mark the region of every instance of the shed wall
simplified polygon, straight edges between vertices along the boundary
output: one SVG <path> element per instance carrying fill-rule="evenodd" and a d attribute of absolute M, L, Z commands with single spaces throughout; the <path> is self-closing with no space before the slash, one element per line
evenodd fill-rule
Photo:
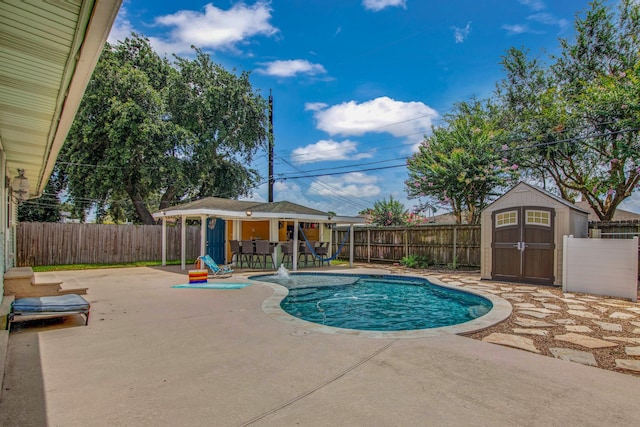
<path fill-rule="evenodd" d="M 519 184 L 484 210 L 481 215 L 481 277 L 490 281 L 492 272 L 492 221 L 491 216 L 494 211 L 515 207 L 545 207 L 554 209 L 556 213 L 554 231 L 554 242 L 555 246 L 554 267 L 555 285 L 562 285 L 563 236 L 571 234 L 582 237 L 586 237 L 588 230 L 588 218 L 587 214 L 570 208 L 566 205 L 524 184 Z"/>

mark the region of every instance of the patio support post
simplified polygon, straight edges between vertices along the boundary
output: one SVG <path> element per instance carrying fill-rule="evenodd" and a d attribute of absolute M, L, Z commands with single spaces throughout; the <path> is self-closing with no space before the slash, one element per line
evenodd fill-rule
<path fill-rule="evenodd" d="M 167 256 L 167 238 L 166 219 L 163 215 L 162 220 L 162 266 L 166 266 Z"/>
<path fill-rule="evenodd" d="M 185 215 L 181 215 L 181 269 L 184 270 L 186 269 L 186 217 Z"/>
<path fill-rule="evenodd" d="M 207 218 L 204 214 L 200 216 L 201 221 L 200 240 L 200 256 L 204 256 L 206 253 L 206 242 L 207 226 L 206 221 L 207 223 Z"/>
<path fill-rule="evenodd" d="M 297 271 L 298 249 L 299 249 L 298 240 L 299 224 L 297 219 L 294 219 L 293 243 L 293 254 L 292 267 L 293 271 Z"/>
<path fill-rule="evenodd" d="M 350 224 L 349 226 L 349 230 L 350 250 L 350 255 L 349 253 L 350 258 L 349 262 L 350 268 L 353 268 L 354 254 L 354 224 Z"/>

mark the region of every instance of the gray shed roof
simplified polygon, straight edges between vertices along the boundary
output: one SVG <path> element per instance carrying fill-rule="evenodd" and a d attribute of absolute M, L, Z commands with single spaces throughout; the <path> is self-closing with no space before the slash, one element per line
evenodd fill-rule
<path fill-rule="evenodd" d="M 556 195 L 545 190 L 529 184 L 525 182 L 519 182 L 519 183 L 510 188 L 506 193 L 501 196 L 484 209 L 484 210 L 488 209 L 495 203 L 499 200 L 505 197 L 510 193 L 516 191 L 517 187 L 525 186 L 530 189 L 538 192 L 569 208 L 573 210 L 587 214 L 589 213 L 588 211 Z"/>

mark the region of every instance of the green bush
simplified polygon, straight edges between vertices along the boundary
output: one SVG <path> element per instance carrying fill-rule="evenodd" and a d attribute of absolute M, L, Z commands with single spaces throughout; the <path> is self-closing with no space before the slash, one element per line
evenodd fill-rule
<path fill-rule="evenodd" d="M 431 263 L 429 259 L 426 255 L 410 255 L 407 257 L 403 257 L 400 262 L 400 264 L 409 268 L 428 268 Z"/>

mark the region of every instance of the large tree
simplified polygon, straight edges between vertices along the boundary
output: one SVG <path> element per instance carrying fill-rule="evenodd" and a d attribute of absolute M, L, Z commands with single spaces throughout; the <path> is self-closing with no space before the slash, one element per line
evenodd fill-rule
<path fill-rule="evenodd" d="M 543 185 L 553 184 L 563 198 L 572 201 L 578 194 L 589 203 L 601 220 L 610 220 L 619 204 L 636 189 L 640 181 L 640 39 L 640 4 L 632 0 L 621 0 L 617 11 L 609 9 L 599 0 L 594 0 L 583 17 L 576 17 L 574 39 L 561 39 L 561 53 L 549 58 L 549 64 L 528 57 L 528 51 L 512 48 L 503 59 L 506 77 L 498 86 L 497 95 L 503 107 L 503 127 L 508 130 L 505 140 L 511 153 L 528 172 Z"/>
<path fill-rule="evenodd" d="M 183 199 L 216 196 L 233 198 L 247 193 L 260 179 L 258 172 L 248 167 L 254 154 L 266 141 L 266 101 L 251 88 L 247 72 L 238 76 L 213 63 L 207 55 L 196 49 L 194 59 L 175 58 L 173 63 L 154 52 L 146 38 L 134 35 L 114 45 L 107 44 L 97 65 L 58 161 L 60 169 L 66 178 L 70 198 L 81 211 L 96 207 L 99 219 L 107 214 L 114 218 L 127 216 L 139 223 L 154 224 L 150 211 L 162 209 Z"/>
<path fill-rule="evenodd" d="M 497 195 L 500 189 L 513 182 L 518 173 L 518 165 L 513 163 L 502 149 L 499 139 L 500 132 L 494 107 L 489 103 L 474 100 L 456 104 L 452 112 L 444 116 L 444 124 L 434 128 L 419 147 L 419 151 L 410 157 L 407 162 L 409 176 L 405 183 L 406 190 L 410 198 L 427 198 L 452 211 L 457 223 L 461 223 L 464 215 L 467 223 L 478 224 L 480 211 Z M 430 208 L 431 204 L 423 205 Z"/>

